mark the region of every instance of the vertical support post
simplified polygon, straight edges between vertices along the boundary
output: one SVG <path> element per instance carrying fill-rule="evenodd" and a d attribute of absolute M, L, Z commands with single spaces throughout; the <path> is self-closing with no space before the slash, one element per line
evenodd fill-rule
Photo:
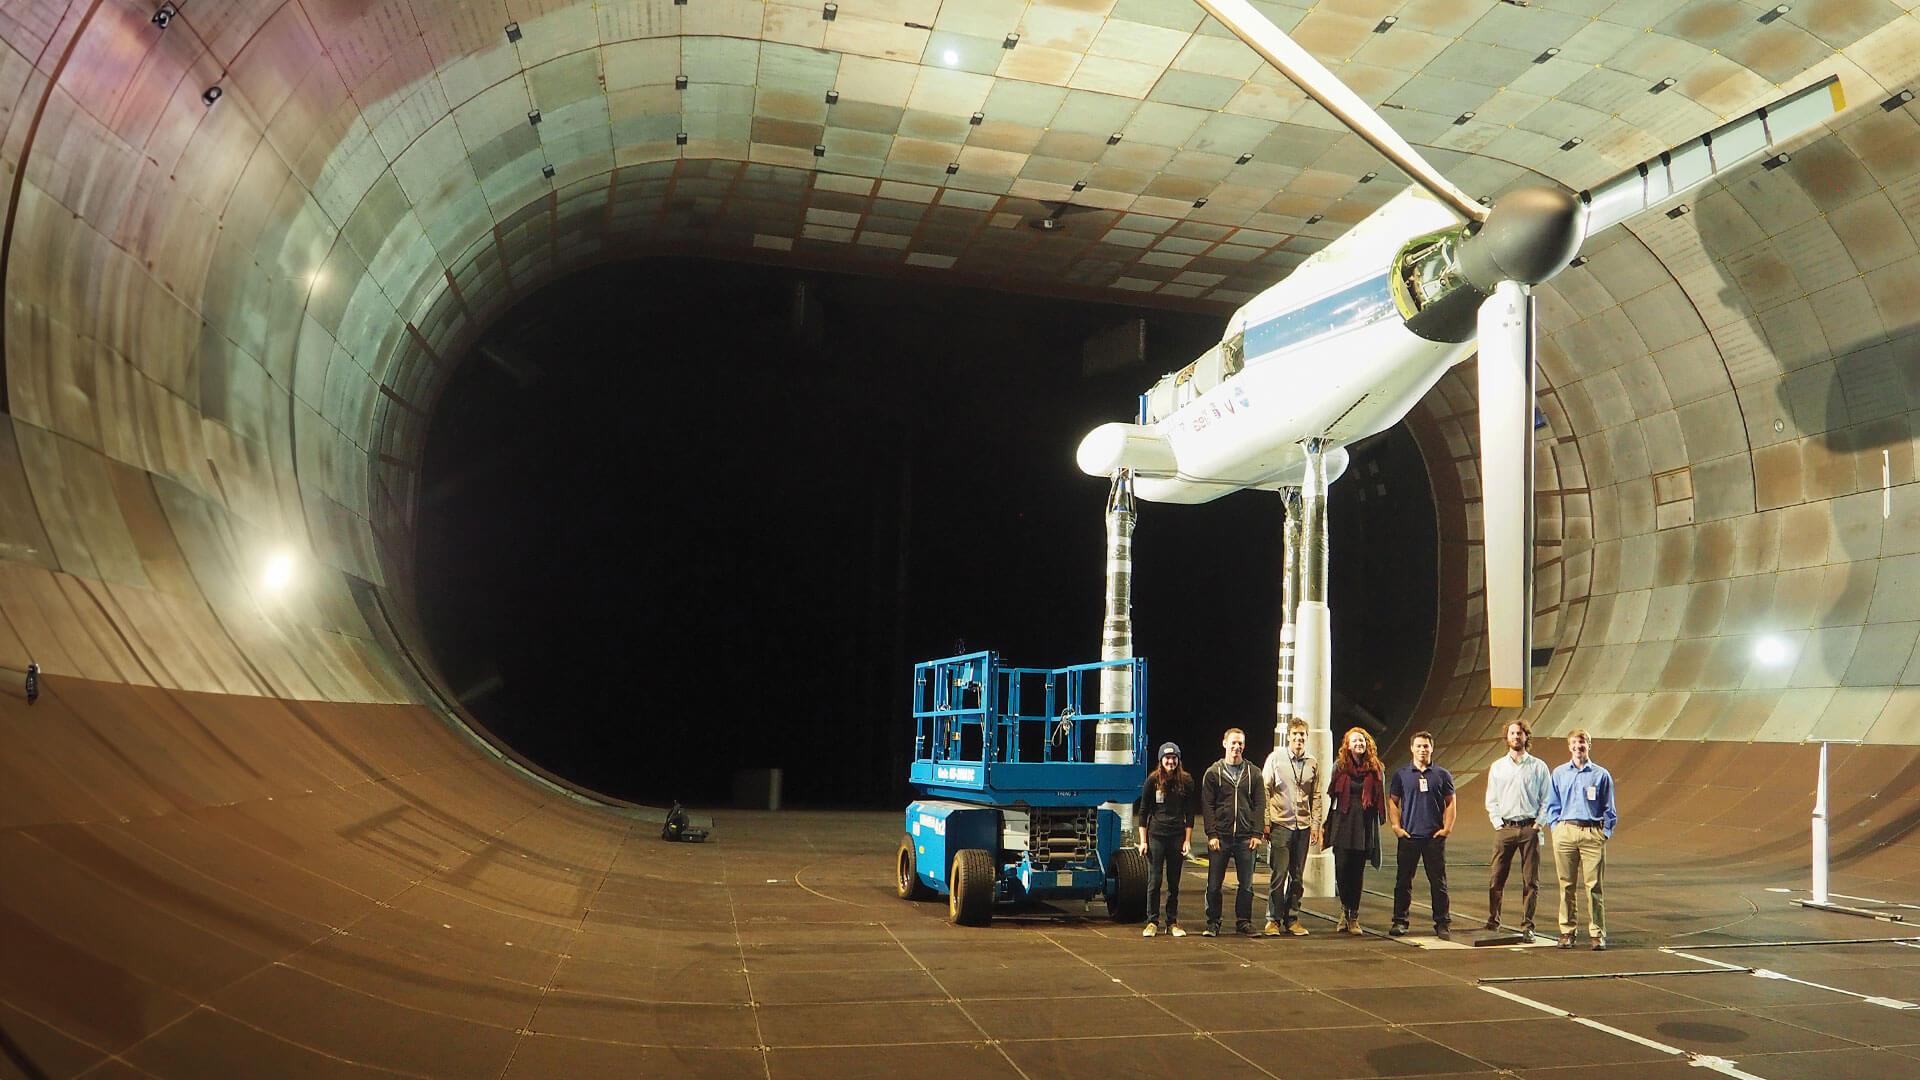
<path fill-rule="evenodd" d="M 1327 535 L 1325 441 L 1315 438 L 1301 443 L 1306 462 L 1300 495 L 1302 531 L 1298 554 L 1300 569 L 1294 676 L 1295 712 L 1308 723 L 1308 752 L 1319 764 L 1323 785 L 1332 779 L 1333 737 L 1330 727 L 1331 660 L 1330 651 L 1330 613 L 1326 592 L 1329 539 Z M 1304 876 L 1306 895 L 1325 898 L 1335 894 L 1332 852 L 1317 849 L 1309 854 Z"/>
<path fill-rule="evenodd" d="M 1275 748 L 1284 747 L 1288 722 L 1295 714 L 1295 670 L 1297 625 L 1298 579 L 1302 532 L 1302 501 L 1299 487 L 1288 487 L 1281 490 L 1284 514 L 1282 546 L 1282 620 L 1277 675 Z"/>
<path fill-rule="evenodd" d="M 1812 843 L 1812 899 L 1815 904 L 1830 904 L 1828 885 L 1828 743 L 1824 741 L 1820 744 L 1819 771 L 1811 825 Z"/>

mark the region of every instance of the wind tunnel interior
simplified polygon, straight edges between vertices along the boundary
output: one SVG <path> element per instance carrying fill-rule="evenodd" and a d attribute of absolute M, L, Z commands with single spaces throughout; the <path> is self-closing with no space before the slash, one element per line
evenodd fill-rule
<path fill-rule="evenodd" d="M 454 724 L 428 663 L 407 550 L 418 526 L 427 427 L 459 357 L 514 303 L 568 272 L 628 253 L 717 254 L 1219 315 L 1392 193 L 1355 186 L 1355 149 L 1316 126 L 1257 114 L 1205 129 L 1196 104 L 1152 110 L 1088 27 L 1027 28 L 1017 50 L 985 35 L 1005 94 L 939 74 L 915 97 L 925 30 L 781 5 L 233 5 L 207 10 L 90 0 L 1 8 L 5 423 L 0 425 L 0 666 L 8 675 L 0 788 L 0 1071 L 16 1075 L 837 1073 L 925 1064 L 893 1034 L 903 1005 L 967 1072 L 1046 1074 L 1094 1060 L 1247 1063 L 1206 1031 L 1242 1035 L 1321 1071 L 1507 1068 L 1490 1024 L 1538 1024 L 1461 982 L 1462 971 L 1528 971 L 1520 958 L 1439 964 L 1372 939 L 1282 965 L 1229 941 L 1215 959 L 1260 980 L 1245 1014 L 1219 1015 L 1218 971 L 1141 956 L 1091 923 L 984 939 L 892 898 L 883 877 L 896 821 L 876 814 L 742 815 L 711 848 L 661 845 L 655 817 L 593 804 Z M 1833 748 L 1835 889 L 1913 899 L 1920 801 L 1920 518 L 1915 474 L 1920 126 L 1897 98 L 1920 51 L 1914 19 L 1893 9 L 1819 3 L 1757 30 L 1719 5 L 1690 4 L 1660 18 L 1604 11 L 1578 49 L 1595 74 L 1552 90 L 1558 114 L 1608 129 L 1637 159 L 1823 64 L 1843 66 L 1859 105 L 1781 163 L 1702 194 L 1689 212 L 1620 230 L 1542 292 L 1538 645 L 1551 648 L 1531 715 L 1542 746 L 1583 725 L 1621 781 L 1620 940 L 1629 946 L 1839 935 L 1764 894 L 1802 883 L 1815 739 L 1856 740 Z M 1408 420 L 1432 483 L 1438 538 L 1434 664 L 1409 721 L 1439 733 L 1443 760 L 1466 778 L 1490 759 L 1504 716 L 1482 706 L 1471 373 L 1455 372 Z M 1697 991 L 1666 1004 L 1699 1022 L 1642 1036 L 1848 1063 L 1912 1056 L 1911 1013 L 1760 1015 Z M 1430 138 L 1467 137 L 1447 167 L 1475 187 L 1606 175 L 1605 137 L 1581 148 L 1455 122 L 1451 107 Z M 1195 35 L 1119 9 L 1094 19 L 1150 49 L 1184 94 L 1240 93 L 1252 78 L 1174 64 Z M 1154 160 L 1226 136 L 1257 140 L 1258 205 Z M 1910 997 L 1914 968 L 1871 948 L 1810 979 Z M 1111 152 L 1085 213 L 1057 217 L 1075 249 L 1020 224 Z M 1557 13 L 1492 5 L 1521 41 L 1567 45 Z M 1404 94 L 1410 124 L 1474 83 L 1443 75 Z M 1407 14 L 1435 43 L 1476 41 L 1471 19 Z M 1428 62 L 1387 34 L 1381 69 L 1413 76 Z M 1686 77 L 1645 107 L 1646 69 L 1668 62 Z M 849 109 L 830 122 L 803 111 L 835 85 Z M 672 74 L 714 70 L 682 105 Z M 1585 1043 L 1561 1064 L 1625 1062 Z M 820 168 L 811 147 L 827 145 L 859 168 Z M 29 663 L 43 673 L 34 704 L 19 690 Z"/>

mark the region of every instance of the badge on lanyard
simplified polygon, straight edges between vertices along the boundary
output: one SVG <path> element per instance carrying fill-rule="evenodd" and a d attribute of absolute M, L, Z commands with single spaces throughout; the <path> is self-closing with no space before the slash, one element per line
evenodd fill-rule
<path fill-rule="evenodd" d="M 1597 785 L 1590 785 L 1585 788 L 1585 795 L 1587 800 L 1591 802 L 1597 801 Z"/>
<path fill-rule="evenodd" d="M 1164 788 L 1156 789 L 1156 802 L 1159 804 L 1164 804 L 1166 800 L 1166 793 Z"/>
<path fill-rule="evenodd" d="M 1424 776 L 1418 777 L 1418 788 L 1420 792 L 1425 793 L 1429 791 L 1429 784 L 1428 779 Z"/>

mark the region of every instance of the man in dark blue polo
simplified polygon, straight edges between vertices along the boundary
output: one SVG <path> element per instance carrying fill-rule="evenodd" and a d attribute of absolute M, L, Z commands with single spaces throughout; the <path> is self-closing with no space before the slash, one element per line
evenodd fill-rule
<path fill-rule="evenodd" d="M 1412 882 L 1416 868 L 1423 863 L 1430 886 L 1435 933 L 1440 940 L 1449 940 L 1450 908 L 1445 865 L 1445 840 L 1455 824 L 1457 810 L 1454 780 L 1447 770 L 1433 764 L 1435 744 L 1430 732 L 1416 732 L 1411 739 L 1412 762 L 1395 772 L 1389 784 L 1387 818 L 1397 838 L 1397 873 L 1390 936 L 1402 936 L 1408 932 Z"/>

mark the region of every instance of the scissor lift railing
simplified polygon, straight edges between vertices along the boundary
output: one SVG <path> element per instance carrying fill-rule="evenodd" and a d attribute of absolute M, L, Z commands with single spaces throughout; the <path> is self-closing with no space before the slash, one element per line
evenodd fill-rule
<path fill-rule="evenodd" d="M 915 746 L 910 781 L 926 795 L 993 805 L 1074 806 L 1129 800 L 1137 793 L 1144 761 L 1144 721 L 1147 694 L 1145 660 L 1134 658 L 1048 669 L 1002 666 L 997 653 L 986 651 L 916 664 L 914 687 Z M 1082 737 L 1089 728 L 1109 718 L 1123 720 L 1132 726 L 1134 753 L 1128 762 L 1112 763 L 1089 761 L 1091 741 Z M 1101 713 L 1096 700 L 1102 671 L 1124 669 L 1131 681 L 1130 710 Z"/>

